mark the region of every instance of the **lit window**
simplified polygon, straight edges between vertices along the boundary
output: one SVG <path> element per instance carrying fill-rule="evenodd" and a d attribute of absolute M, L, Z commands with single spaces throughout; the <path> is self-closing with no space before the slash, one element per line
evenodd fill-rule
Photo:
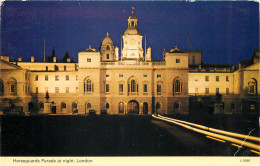
<path fill-rule="evenodd" d="M 209 81 L 209 76 L 205 76 L 205 81 Z"/>
<path fill-rule="evenodd" d="M 136 92 L 136 82 L 137 81 L 133 80 L 131 82 L 131 92 Z"/>
<path fill-rule="evenodd" d="M 176 59 L 176 63 L 180 63 L 180 59 Z"/>
<path fill-rule="evenodd" d="M 69 93 L 69 87 L 66 87 L 66 93 Z"/>
<path fill-rule="evenodd" d="M 59 93 L 59 87 L 55 87 L 55 93 Z"/>
<path fill-rule="evenodd" d="M 59 76 L 57 75 L 55 75 L 55 81 L 59 81 Z"/>
<path fill-rule="evenodd" d="M 209 94 L 209 88 L 205 88 L 205 94 Z"/>
<path fill-rule="evenodd" d="M 69 79 L 69 75 L 66 75 L 66 81 L 70 80 Z"/>
<path fill-rule="evenodd" d="M 157 84 L 157 95 L 161 95 L 161 85 Z"/>
<path fill-rule="evenodd" d="M 48 81 L 48 75 L 45 75 L 45 81 Z"/>
<path fill-rule="evenodd" d="M 90 79 L 88 79 L 87 82 L 86 91 L 88 92 L 92 92 L 92 83 Z"/>
<path fill-rule="evenodd" d="M 110 85 L 108 84 L 106 84 L 105 92 L 107 93 L 110 92 Z"/>
<path fill-rule="evenodd" d="M 91 58 L 87 58 L 87 62 L 91 62 Z"/>
<path fill-rule="evenodd" d="M 229 82 L 229 76 L 226 76 L 226 82 Z"/>
<path fill-rule="evenodd" d="M 176 82 L 173 83 L 173 95 L 177 95 L 181 93 L 182 91 L 182 84 L 180 80 L 178 79 L 174 81 Z"/>
<path fill-rule="evenodd" d="M 35 75 L 35 81 L 38 81 L 38 75 Z"/>
<path fill-rule="evenodd" d="M 219 82 L 219 76 L 216 76 L 216 81 Z"/>

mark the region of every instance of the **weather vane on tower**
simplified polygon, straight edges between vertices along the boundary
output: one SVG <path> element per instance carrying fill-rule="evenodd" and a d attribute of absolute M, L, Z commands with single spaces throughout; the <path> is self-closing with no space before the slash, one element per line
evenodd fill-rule
<path fill-rule="evenodd" d="M 135 7 L 134 6 L 130 7 L 132 8 L 132 15 L 134 12 Z"/>

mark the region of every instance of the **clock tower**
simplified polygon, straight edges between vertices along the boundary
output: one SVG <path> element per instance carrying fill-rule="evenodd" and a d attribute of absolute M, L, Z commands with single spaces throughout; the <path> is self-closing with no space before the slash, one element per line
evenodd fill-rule
<path fill-rule="evenodd" d="M 126 60 L 141 61 L 145 58 L 143 58 L 143 53 L 142 42 L 143 36 L 142 36 L 140 31 L 137 27 L 137 18 L 134 14 L 133 16 L 134 11 L 133 10 L 136 8 L 132 7 L 132 13 L 129 17 L 128 20 L 128 27 L 125 31 L 123 36 L 123 45 L 122 56 L 122 60 Z"/>

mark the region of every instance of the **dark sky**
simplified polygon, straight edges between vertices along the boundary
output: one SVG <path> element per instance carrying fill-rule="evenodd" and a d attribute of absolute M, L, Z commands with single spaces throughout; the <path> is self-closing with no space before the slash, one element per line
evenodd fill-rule
<path fill-rule="evenodd" d="M 176 44 L 181 49 L 188 49 L 188 32 L 190 35 L 190 49 L 202 49 L 202 59 L 204 63 L 226 63 L 237 64 L 239 60 L 247 59 L 251 57 L 255 48 L 259 47 L 259 7 L 257 2 L 166 2 L 88 2 L 72 2 L 4 2 L 1 8 L 1 55 L 9 55 L 13 59 L 21 56 L 24 61 L 29 61 L 30 56 L 35 56 L 37 61 L 43 61 L 43 42 L 45 37 L 46 43 L 46 56 L 50 56 L 54 45 L 57 58 L 61 60 L 67 50 L 72 58 L 77 61 L 77 53 L 87 48 L 90 44 L 96 48 L 99 48 L 99 44 L 105 36 L 107 31 L 109 32 L 114 44 L 120 48 L 120 35 L 124 32 L 127 27 L 127 19 L 131 12 L 131 6 L 136 6 L 135 14 L 138 19 L 138 27 L 143 35 L 147 34 L 147 45 L 152 47 L 152 60 L 162 60 L 162 52 L 164 48 L 168 51 Z"/>

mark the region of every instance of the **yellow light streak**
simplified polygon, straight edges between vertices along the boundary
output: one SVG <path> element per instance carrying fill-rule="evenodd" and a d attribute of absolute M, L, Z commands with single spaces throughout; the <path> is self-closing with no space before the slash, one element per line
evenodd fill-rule
<path fill-rule="evenodd" d="M 260 152 L 253 150 L 249 150 L 252 152 L 260 155 Z"/>
<path fill-rule="evenodd" d="M 240 144 L 240 145 L 243 144 L 243 146 L 249 147 L 256 150 L 260 151 L 260 145 L 259 145 L 252 143 L 237 139 L 238 138 L 234 138 L 218 134 L 203 130 L 192 127 L 175 121 L 153 115 L 151 115 L 155 118 L 170 122 L 181 126 L 183 127 L 194 131 L 200 133 L 214 137 L 228 141 L 233 143 Z"/>
<path fill-rule="evenodd" d="M 159 115 L 157 116 L 171 120 L 174 120 L 178 122 L 191 125 L 202 129 L 214 132 L 223 134 L 236 137 L 242 138 L 246 139 L 260 142 L 260 138 L 258 137 L 250 136 L 242 134 L 230 132 L 216 129 L 207 127 L 202 125 L 197 124 L 184 121 L 183 121 L 176 119 L 166 117 Z"/>
<path fill-rule="evenodd" d="M 208 138 L 221 142 L 225 143 L 226 141 L 219 139 L 209 136 L 205 136 Z"/>
<path fill-rule="evenodd" d="M 231 145 L 235 146 L 239 148 L 244 148 L 242 146 L 235 144 L 232 143 Z"/>

